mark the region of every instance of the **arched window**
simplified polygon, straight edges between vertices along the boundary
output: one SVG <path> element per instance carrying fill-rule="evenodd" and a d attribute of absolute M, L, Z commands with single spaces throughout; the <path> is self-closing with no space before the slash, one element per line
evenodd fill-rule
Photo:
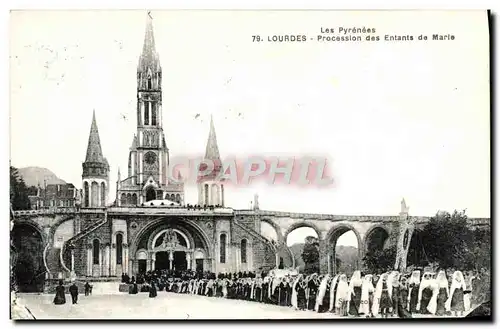
<path fill-rule="evenodd" d="M 209 188 L 208 184 L 205 184 L 204 187 L 204 202 L 207 206 L 209 203 Z"/>
<path fill-rule="evenodd" d="M 89 186 L 88 182 L 84 182 L 84 207 L 89 207 Z"/>
<path fill-rule="evenodd" d="M 99 265 L 100 263 L 99 257 L 100 249 L 100 243 L 98 239 L 94 239 L 93 242 L 93 264 L 95 265 Z"/>
<path fill-rule="evenodd" d="M 219 204 L 218 195 L 218 186 L 216 184 L 212 184 L 211 189 L 211 203 L 212 205 L 216 205 Z"/>
<path fill-rule="evenodd" d="M 150 102 L 148 101 L 144 101 L 144 125 L 149 125 L 149 106 Z"/>
<path fill-rule="evenodd" d="M 127 203 L 126 194 L 124 193 L 121 194 L 121 198 L 120 200 L 122 205 L 128 204 Z"/>
<path fill-rule="evenodd" d="M 154 189 L 155 188 L 149 187 L 146 192 L 146 201 L 154 200 L 156 196 L 156 193 Z"/>
<path fill-rule="evenodd" d="M 247 263 L 247 240 L 245 239 L 244 238 L 241 242 L 241 249 L 240 247 L 241 255 L 241 263 Z"/>
<path fill-rule="evenodd" d="M 157 118 L 156 103 L 151 103 L 151 124 L 154 126 L 156 126 L 157 122 Z"/>
<path fill-rule="evenodd" d="M 226 261 L 226 237 L 227 239 L 226 234 L 221 234 L 220 237 L 220 263 L 225 263 Z"/>
<path fill-rule="evenodd" d="M 132 203 L 132 199 L 130 198 L 132 198 L 130 193 L 128 193 L 126 197 L 127 203 L 127 204 L 131 204 Z"/>
<path fill-rule="evenodd" d="M 221 206 L 224 207 L 224 185 L 221 184 Z"/>
<path fill-rule="evenodd" d="M 151 75 L 148 75 L 147 85 L 147 89 L 152 89 L 152 79 Z"/>
<path fill-rule="evenodd" d="M 91 207 L 98 207 L 98 202 L 100 197 L 99 192 L 99 185 L 98 183 L 94 181 L 91 185 Z"/>
<path fill-rule="evenodd" d="M 123 242 L 123 235 L 120 233 L 116 235 L 116 264 L 122 264 L 122 260 Z"/>
<path fill-rule="evenodd" d="M 106 206 L 106 199 L 105 201 L 106 191 L 105 184 L 103 181 L 101 184 L 101 206 L 104 207 Z"/>
<path fill-rule="evenodd" d="M 178 195 L 177 193 L 175 200 L 178 204 L 179 203 L 181 202 L 180 197 L 179 193 Z"/>
<path fill-rule="evenodd" d="M 135 194 L 132 194 L 132 203 L 133 205 L 137 205 L 137 194 L 133 193 Z"/>

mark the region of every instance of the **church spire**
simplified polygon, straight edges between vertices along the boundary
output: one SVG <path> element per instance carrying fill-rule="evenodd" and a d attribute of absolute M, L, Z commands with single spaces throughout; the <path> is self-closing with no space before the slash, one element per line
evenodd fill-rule
<path fill-rule="evenodd" d="M 220 155 L 217 142 L 214 124 L 213 121 L 213 116 L 211 115 L 209 135 L 206 148 L 205 159 L 215 160 L 219 160 L 220 162 Z"/>
<path fill-rule="evenodd" d="M 139 72 L 147 72 L 149 68 L 153 72 L 157 72 L 161 71 L 160 63 L 158 53 L 156 52 L 154 35 L 153 24 L 153 19 L 151 13 L 152 12 L 148 12 L 145 32 L 142 53 L 139 60 L 138 69 Z"/>
<path fill-rule="evenodd" d="M 98 129 L 95 116 L 95 109 L 93 115 L 89 138 L 88 141 L 88 145 L 85 162 L 103 163 L 107 163 L 103 156 Z"/>

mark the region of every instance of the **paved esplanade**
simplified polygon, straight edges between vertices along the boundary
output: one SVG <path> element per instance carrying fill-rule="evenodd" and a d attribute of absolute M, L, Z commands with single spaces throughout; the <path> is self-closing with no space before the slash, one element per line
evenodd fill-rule
<path fill-rule="evenodd" d="M 144 319 L 176 319 L 180 320 L 191 319 L 285 319 L 346 318 L 330 313 L 318 313 L 310 311 L 297 311 L 292 308 L 240 300 L 163 292 L 158 292 L 158 297 L 149 299 L 149 293 L 141 293 L 134 295 L 125 294 L 95 295 L 87 297 L 79 295 L 78 305 L 72 305 L 70 295 L 66 294 L 66 305 L 54 305 L 52 301 L 55 295 L 41 294 L 19 294 L 18 297 L 23 305 L 27 306 L 36 319 Z M 433 317 L 414 314 L 413 318 Z"/>
<path fill-rule="evenodd" d="M 158 297 L 149 299 L 149 293 L 140 293 L 135 295 L 123 294 L 83 296 L 79 295 L 78 305 L 72 305 L 70 295 L 66 293 L 66 305 L 56 305 L 52 303 L 54 295 L 40 294 L 19 294 L 18 297 L 23 304 L 28 307 L 36 319 L 273 319 L 314 318 L 333 318 L 338 317 L 332 313 L 320 314 L 310 311 L 296 311 L 291 308 L 247 301 L 163 292 L 158 292 Z"/>

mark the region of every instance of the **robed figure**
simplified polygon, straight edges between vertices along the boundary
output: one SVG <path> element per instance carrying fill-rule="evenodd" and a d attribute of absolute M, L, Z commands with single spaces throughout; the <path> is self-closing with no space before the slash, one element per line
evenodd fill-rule
<path fill-rule="evenodd" d="M 363 283 L 361 276 L 361 272 L 356 270 L 353 274 L 349 283 L 349 293 L 348 297 L 349 303 L 349 314 L 355 316 L 359 316 L 359 308 L 361 300 L 362 285 Z"/>
<path fill-rule="evenodd" d="M 155 298 L 157 296 L 157 292 L 156 283 L 155 281 L 151 281 L 151 285 L 149 289 L 149 298 Z"/>
<path fill-rule="evenodd" d="M 411 314 L 418 312 L 417 307 L 418 299 L 418 295 L 420 284 L 420 271 L 418 270 L 414 270 L 416 271 L 413 271 L 411 276 L 408 282 L 408 309 Z"/>
<path fill-rule="evenodd" d="M 373 277 L 371 274 L 367 274 L 363 279 L 361 290 L 361 299 L 359 308 L 358 313 L 364 315 L 367 317 L 372 317 L 373 296 L 375 289 L 372 281 Z"/>
<path fill-rule="evenodd" d="M 432 277 L 432 272 L 426 272 L 423 276 L 422 280 L 420 284 L 418 297 L 417 302 L 417 308 L 421 314 L 435 314 L 437 306 L 437 285 L 436 281 Z"/>
<path fill-rule="evenodd" d="M 56 287 L 56 291 L 55 296 L 53 302 L 56 305 L 62 305 L 66 303 L 65 292 L 65 288 L 62 280 L 60 280 L 58 286 Z"/>
<path fill-rule="evenodd" d="M 466 284 L 463 275 L 461 271 L 456 271 L 454 272 L 450 291 L 450 295 L 447 301 L 445 306 L 447 311 L 452 312 L 456 316 L 463 316 L 463 314 L 466 310 L 464 297 L 464 293 L 466 290 Z"/>
<path fill-rule="evenodd" d="M 398 296 L 397 298 L 398 300 L 396 312 L 399 318 L 412 318 L 411 314 L 408 310 L 408 305 L 407 307 L 408 302 L 409 290 L 407 281 L 406 277 L 401 277 L 397 291 Z"/>
<path fill-rule="evenodd" d="M 317 276 L 318 275 L 314 274 L 309 278 L 309 282 L 307 283 L 308 293 L 308 310 L 314 310 L 316 302 L 316 298 L 318 290 L 319 283 L 318 283 L 316 278 Z"/>
<path fill-rule="evenodd" d="M 446 311 L 445 304 L 448 299 L 449 293 L 449 289 L 448 280 L 446 276 L 446 274 L 444 270 L 440 270 L 442 271 L 439 271 L 437 276 L 436 281 L 438 292 L 437 290 L 436 307 L 436 315 L 441 316 L 446 315 Z"/>

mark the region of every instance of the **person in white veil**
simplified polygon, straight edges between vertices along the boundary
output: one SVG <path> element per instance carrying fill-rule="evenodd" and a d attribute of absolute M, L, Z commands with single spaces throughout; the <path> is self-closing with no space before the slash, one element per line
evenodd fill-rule
<path fill-rule="evenodd" d="M 432 272 L 425 272 L 423 278 L 420 284 L 418 297 L 417 308 L 421 314 L 435 314 L 436 312 L 438 287 L 436 281 L 432 277 Z"/>
<path fill-rule="evenodd" d="M 339 281 L 337 287 L 335 302 L 336 313 L 342 316 L 346 316 L 348 312 L 348 307 L 349 305 L 348 300 L 349 290 L 349 286 L 347 280 L 347 275 L 343 274 L 339 276 Z"/>
<path fill-rule="evenodd" d="M 297 310 L 298 308 L 298 302 L 297 295 L 298 293 L 296 287 L 297 289 L 297 285 L 303 276 L 302 274 L 299 274 L 294 281 L 294 282 L 292 286 L 292 294 L 291 303 L 293 307 Z"/>
<path fill-rule="evenodd" d="M 348 297 L 349 307 L 349 314 L 355 316 L 359 316 L 358 312 L 360 304 L 361 299 L 362 285 L 363 283 L 361 273 L 359 270 L 353 272 L 353 274 L 349 283 L 349 293 Z"/>
<path fill-rule="evenodd" d="M 461 271 L 455 271 L 453 275 L 450 291 L 449 297 L 446 303 L 445 307 L 448 312 L 453 312 L 455 316 L 463 316 L 463 313 L 466 311 L 464 299 L 464 292 L 466 289 L 466 284 L 463 275 Z"/>
<path fill-rule="evenodd" d="M 222 284 L 222 297 L 227 298 L 228 294 L 228 279 L 223 279 Z"/>
<path fill-rule="evenodd" d="M 374 286 L 372 281 L 373 277 L 370 273 L 364 276 L 362 285 L 361 290 L 361 297 L 359 309 L 359 314 L 368 317 L 373 316 L 371 311 L 373 302 L 373 294 L 375 290 Z"/>
<path fill-rule="evenodd" d="M 337 274 L 332 280 L 330 290 L 330 297 L 329 310 L 330 312 L 335 311 L 335 298 L 338 280 L 340 275 Z"/>
<path fill-rule="evenodd" d="M 411 276 L 408 282 L 408 289 L 409 287 L 408 295 L 408 311 L 411 313 L 416 313 L 417 311 L 417 304 L 418 294 L 420 283 L 420 271 L 418 270 L 414 270 L 416 271 L 413 271 Z"/>
<path fill-rule="evenodd" d="M 387 280 L 388 273 L 383 273 L 385 274 L 382 274 L 377 282 L 375 289 L 373 302 L 372 309 L 372 313 L 375 317 L 379 314 L 380 310 L 380 302 L 382 294 L 382 290 L 383 282 Z"/>
<path fill-rule="evenodd" d="M 330 275 L 326 274 L 321 281 L 319 286 L 318 291 L 316 298 L 315 309 L 314 307 L 315 312 L 319 312 L 320 308 L 323 304 L 323 299 L 325 295 L 327 288 L 328 282 L 330 279 Z"/>
<path fill-rule="evenodd" d="M 445 304 L 448 299 L 450 294 L 449 291 L 449 283 L 444 270 L 440 270 L 442 271 L 439 271 L 436 280 L 437 287 L 438 289 L 438 293 L 436 301 L 436 315 L 441 316 L 445 315 L 446 311 Z"/>

